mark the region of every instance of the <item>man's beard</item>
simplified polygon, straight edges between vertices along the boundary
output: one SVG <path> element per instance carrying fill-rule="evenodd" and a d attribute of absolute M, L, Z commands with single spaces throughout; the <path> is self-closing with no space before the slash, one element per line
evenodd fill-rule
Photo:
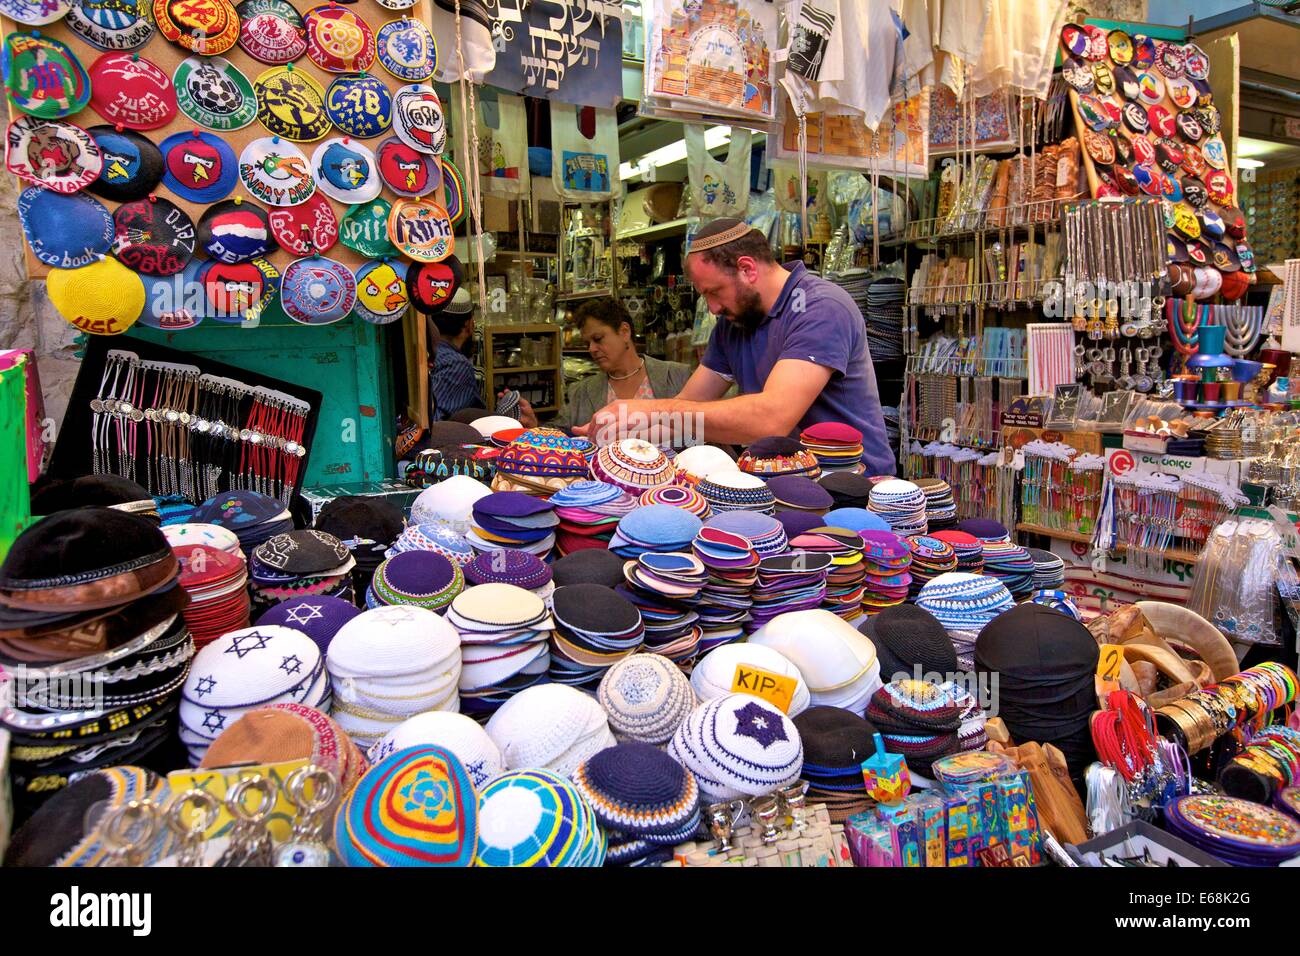
<path fill-rule="evenodd" d="M 753 334 L 767 317 L 767 312 L 762 305 L 761 297 L 756 290 L 750 289 L 747 295 L 738 296 L 738 309 L 734 312 L 728 311 L 724 316 L 746 335 Z"/>

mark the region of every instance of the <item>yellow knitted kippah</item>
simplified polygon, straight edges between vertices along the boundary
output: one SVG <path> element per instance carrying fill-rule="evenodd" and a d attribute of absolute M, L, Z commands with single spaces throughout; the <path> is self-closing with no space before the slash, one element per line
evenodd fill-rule
<path fill-rule="evenodd" d="M 145 307 L 146 293 L 141 277 L 114 258 L 106 257 L 83 267 L 69 270 L 52 268 L 47 278 L 47 292 L 51 302 L 62 317 L 80 330 L 97 335 L 115 335 L 124 332 L 136 322 Z"/>

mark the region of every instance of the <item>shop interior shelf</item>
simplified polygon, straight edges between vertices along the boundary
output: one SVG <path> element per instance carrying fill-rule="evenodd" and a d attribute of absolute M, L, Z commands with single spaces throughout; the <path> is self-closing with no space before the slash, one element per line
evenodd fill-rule
<path fill-rule="evenodd" d="M 1061 529 L 1056 529 L 1022 522 L 1015 526 L 1020 533 L 1037 534 L 1057 539 L 1086 544 L 1092 544 L 1092 535 Z M 1167 549 L 1162 552 L 1165 558 L 1172 561 L 1190 564 L 1195 564 L 1199 558 L 1199 553 L 1176 549 Z M 1127 545 L 1123 543 L 1117 543 L 1111 550 L 1120 551 L 1127 551 Z"/>
<path fill-rule="evenodd" d="M 616 237 L 617 241 L 645 241 L 685 234 L 688 222 L 686 218 L 681 218 L 620 233 Z"/>

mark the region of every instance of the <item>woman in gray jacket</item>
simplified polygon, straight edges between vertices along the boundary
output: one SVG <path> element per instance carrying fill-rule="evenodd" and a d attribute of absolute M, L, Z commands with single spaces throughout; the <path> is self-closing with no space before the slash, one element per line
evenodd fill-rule
<path fill-rule="evenodd" d="M 690 377 L 692 370 L 686 365 L 639 355 L 634 341 L 631 320 L 625 308 L 613 297 L 588 300 L 576 311 L 575 318 L 592 359 L 600 367 L 600 371 L 581 380 L 572 387 L 564 411 L 550 424 L 562 428 L 588 424 L 596 412 L 614 400 L 665 398 L 675 397 Z M 539 422 L 529 402 L 521 399 L 518 417 L 524 427 L 535 427 Z"/>

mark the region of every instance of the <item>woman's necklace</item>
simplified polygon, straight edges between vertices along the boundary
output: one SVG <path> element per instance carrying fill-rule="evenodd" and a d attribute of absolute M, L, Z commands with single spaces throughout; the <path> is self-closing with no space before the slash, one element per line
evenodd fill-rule
<path fill-rule="evenodd" d="M 623 381 L 632 378 L 643 370 L 645 366 L 645 360 L 643 358 L 637 368 L 625 374 L 616 375 L 607 372 L 607 378 L 611 381 Z"/>

